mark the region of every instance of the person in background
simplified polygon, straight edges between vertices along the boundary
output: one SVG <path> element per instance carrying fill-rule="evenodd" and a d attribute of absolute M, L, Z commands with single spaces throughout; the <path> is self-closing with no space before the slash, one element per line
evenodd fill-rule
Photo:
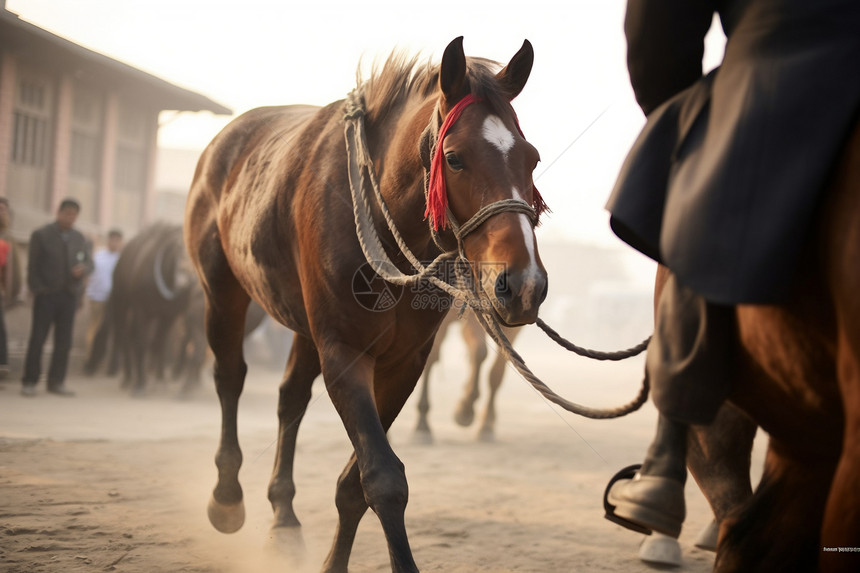
<path fill-rule="evenodd" d="M 13 244 L 7 235 L 11 222 L 11 213 L 8 199 L 0 196 L 0 379 L 7 378 L 9 371 L 8 348 L 7 334 L 5 324 L 4 309 L 7 299 L 13 295 L 7 287 L 10 282 L 14 259 Z"/>
<path fill-rule="evenodd" d="M 55 221 L 35 230 L 30 237 L 27 283 L 34 298 L 31 331 L 26 356 L 22 381 L 22 395 L 35 397 L 37 384 L 41 373 L 41 361 L 44 344 L 50 330 L 54 327 L 54 346 L 47 378 L 47 388 L 50 393 L 65 396 L 75 395 L 65 384 L 69 353 L 71 348 L 75 313 L 83 290 L 84 280 L 93 270 L 93 264 L 88 243 L 82 234 L 73 227 L 80 211 L 80 205 L 75 199 L 64 199 L 60 204 Z"/>
<path fill-rule="evenodd" d="M 106 247 L 96 252 L 93 256 L 94 271 L 89 278 L 86 290 L 86 294 L 89 310 L 87 338 L 86 337 L 88 355 L 91 354 L 93 342 L 104 317 L 106 303 L 112 288 L 113 272 L 119 257 L 123 242 L 123 233 L 117 229 L 112 229 L 108 232 Z"/>

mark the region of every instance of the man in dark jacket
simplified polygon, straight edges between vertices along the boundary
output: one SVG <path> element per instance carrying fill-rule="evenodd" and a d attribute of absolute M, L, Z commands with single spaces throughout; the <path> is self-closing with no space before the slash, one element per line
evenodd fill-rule
<path fill-rule="evenodd" d="M 28 263 L 28 286 L 34 297 L 31 331 L 24 368 L 22 394 L 33 397 L 36 393 L 35 387 L 40 377 L 42 351 L 50 329 L 54 327 L 54 346 L 48 373 L 47 386 L 49 392 L 67 397 L 75 394 L 64 385 L 72 339 L 75 314 L 83 288 L 85 277 L 93 271 L 93 265 L 89 247 L 83 235 L 73 227 L 80 210 L 78 202 L 72 199 L 66 199 L 61 202 L 55 221 L 34 231 L 30 237 Z"/>
<path fill-rule="evenodd" d="M 677 538 L 685 516 L 684 497 L 686 431 L 689 424 L 710 424 L 730 390 L 735 304 L 778 304 L 793 283 L 799 253 L 808 239 L 822 188 L 860 108 L 860 32 L 860 2 L 851 0 L 628 0 L 625 26 L 631 84 L 648 121 L 625 162 L 608 205 L 613 230 L 625 241 L 670 270 L 657 307 L 654 332 L 646 364 L 660 418 L 657 434 L 635 479 L 617 481 L 608 494 L 616 520 L 627 527 L 654 530 Z M 728 40 L 721 68 L 702 77 L 703 40 L 717 11 Z"/>

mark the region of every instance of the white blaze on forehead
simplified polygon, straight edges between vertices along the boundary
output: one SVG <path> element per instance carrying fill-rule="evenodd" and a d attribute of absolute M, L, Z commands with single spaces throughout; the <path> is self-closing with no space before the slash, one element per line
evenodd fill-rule
<path fill-rule="evenodd" d="M 490 115 L 484 120 L 482 131 L 484 138 L 498 149 L 506 157 L 508 152 L 513 146 L 515 141 L 513 133 L 507 128 L 501 118 L 495 115 Z"/>

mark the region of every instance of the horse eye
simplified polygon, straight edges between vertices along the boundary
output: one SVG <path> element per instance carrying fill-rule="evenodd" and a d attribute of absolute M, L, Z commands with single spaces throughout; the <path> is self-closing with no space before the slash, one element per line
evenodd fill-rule
<path fill-rule="evenodd" d="M 453 152 L 448 152 L 445 156 L 447 162 L 450 168 L 455 171 L 463 170 L 464 166 L 458 156 Z"/>

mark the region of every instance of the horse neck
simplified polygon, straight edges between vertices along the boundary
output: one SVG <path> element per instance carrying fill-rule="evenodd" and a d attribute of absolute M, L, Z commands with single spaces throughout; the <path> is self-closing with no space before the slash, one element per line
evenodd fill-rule
<path fill-rule="evenodd" d="M 425 188 L 425 168 L 421 161 L 419 153 L 419 141 L 434 112 L 435 100 L 429 98 L 419 102 L 407 102 L 399 113 L 390 113 L 383 119 L 368 128 L 368 142 L 377 172 L 381 192 L 398 229 L 413 252 L 420 257 L 435 257 L 439 251 L 432 240 L 428 224 L 424 217 L 426 205 Z M 377 229 L 387 229 L 380 212 L 376 210 Z"/>

